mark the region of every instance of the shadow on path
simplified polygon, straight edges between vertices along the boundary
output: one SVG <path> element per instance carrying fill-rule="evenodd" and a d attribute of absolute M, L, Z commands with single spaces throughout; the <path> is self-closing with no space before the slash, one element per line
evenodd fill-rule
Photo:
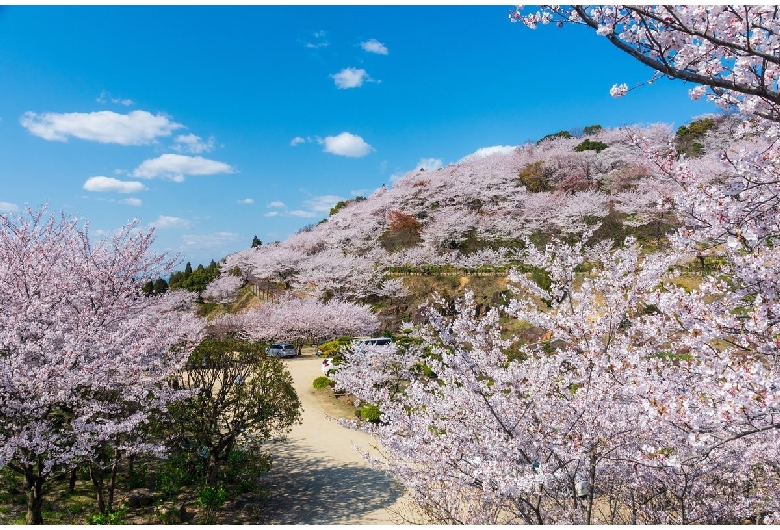
<path fill-rule="evenodd" d="M 260 516 L 259 524 L 391 524 L 390 515 L 383 509 L 392 505 L 402 494 L 402 487 L 389 476 L 380 471 L 374 470 L 363 465 L 342 463 L 330 458 L 325 450 L 319 451 L 295 441 L 273 443 L 268 446 L 273 454 L 273 465 L 270 473 L 262 477 L 260 483 L 268 489 L 269 499 Z"/>

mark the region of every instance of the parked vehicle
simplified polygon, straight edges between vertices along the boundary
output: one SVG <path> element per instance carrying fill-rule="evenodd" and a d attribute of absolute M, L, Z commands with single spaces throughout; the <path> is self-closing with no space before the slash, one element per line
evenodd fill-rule
<path fill-rule="evenodd" d="M 293 357 L 297 356 L 297 351 L 295 347 L 291 344 L 285 343 L 276 343 L 270 345 L 267 350 L 266 353 L 267 356 L 280 357 Z"/>
<path fill-rule="evenodd" d="M 333 364 L 334 361 L 333 358 L 325 358 L 322 363 L 321 369 L 323 373 L 327 376 L 334 372 L 338 369 L 338 365 Z"/>
<path fill-rule="evenodd" d="M 354 348 L 354 351 L 361 352 L 367 346 L 385 346 L 392 343 L 392 339 L 388 337 L 362 337 L 360 338 L 356 338 L 349 344 L 345 344 L 343 345 L 349 348 Z M 340 353 L 336 353 L 334 357 L 328 357 L 323 360 L 321 368 L 322 372 L 327 376 L 339 369 L 339 364 L 333 364 L 337 358 L 340 362 L 343 358 Z M 318 355 L 321 355 L 320 351 L 318 349 Z"/>
<path fill-rule="evenodd" d="M 387 345 L 391 343 L 392 339 L 388 337 L 371 337 L 365 338 L 357 339 L 357 342 L 362 345 Z"/>

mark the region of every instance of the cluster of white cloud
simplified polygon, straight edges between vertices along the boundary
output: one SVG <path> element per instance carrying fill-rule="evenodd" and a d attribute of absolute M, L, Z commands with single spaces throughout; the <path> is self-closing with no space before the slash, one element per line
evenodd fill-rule
<path fill-rule="evenodd" d="M 82 187 L 87 191 L 100 192 L 136 193 L 147 189 L 141 182 L 133 181 L 122 181 L 111 177 L 99 176 L 89 177 Z"/>
<path fill-rule="evenodd" d="M 288 210 L 286 204 L 281 201 L 273 201 L 267 204 L 267 208 L 272 211 L 265 212 L 264 217 L 292 217 L 307 218 L 322 217 L 324 213 L 329 213 L 330 209 L 339 202 L 346 199 L 336 195 L 324 195 L 313 197 L 302 202 L 305 209 Z"/>
<path fill-rule="evenodd" d="M 178 152 L 187 152 L 193 154 L 199 154 L 213 151 L 215 147 L 215 140 L 213 136 L 210 137 L 205 141 L 200 137 L 192 133 L 187 135 L 180 135 L 175 138 L 173 147 L 171 148 Z"/>
<path fill-rule="evenodd" d="M 336 136 L 316 137 L 313 141 L 311 137 L 295 136 L 290 142 L 290 146 L 294 147 L 306 143 L 311 143 L 315 141 L 324 147 L 323 152 L 354 158 L 365 156 L 376 150 L 361 137 L 348 132 L 343 132 Z M 330 75 L 338 89 L 345 89 L 358 88 L 367 82 L 381 83 L 381 81 L 373 79 L 364 68 L 347 67 L 334 74 Z M 389 55 L 388 48 L 381 42 L 376 39 L 370 39 L 360 43 L 361 48 L 368 53 L 383 55 Z M 305 47 L 314 48 L 325 47 L 329 43 L 324 40 L 325 32 L 321 31 L 313 34 L 318 43 L 307 42 Z M 267 216 L 279 215 L 279 212 L 267 212 Z M 306 211 L 296 211 L 302 216 Z"/>
<path fill-rule="evenodd" d="M 160 215 L 156 220 L 150 223 L 150 226 L 154 227 L 158 229 L 181 228 L 189 228 L 193 225 L 191 222 L 185 219 L 179 217 L 171 216 Z"/>
<path fill-rule="evenodd" d="M 362 86 L 365 81 L 373 81 L 373 80 L 364 69 L 358 69 L 349 67 L 351 68 L 345 68 L 339 72 L 330 76 L 330 77 L 334 79 L 336 86 L 340 89 L 356 88 Z"/>
<path fill-rule="evenodd" d="M 34 112 L 26 112 L 20 119 L 21 125 L 34 135 L 50 141 L 67 141 L 69 137 L 102 143 L 113 143 L 123 145 L 142 145 L 152 143 L 159 137 L 170 136 L 174 130 L 182 128 L 183 125 L 171 121 L 169 117 L 161 114 L 154 115 L 146 111 L 137 110 L 126 114 L 121 114 L 110 111 L 101 111 L 86 113 L 50 113 L 38 114 Z"/>
<path fill-rule="evenodd" d="M 323 48 L 329 46 L 329 42 L 325 39 L 326 35 L 326 31 L 318 31 L 312 34 L 314 38 L 315 42 L 306 42 L 305 47 L 315 49 L 318 48 Z"/>
<path fill-rule="evenodd" d="M 203 234 L 199 235 L 189 234 L 182 235 L 182 241 L 186 247 L 200 249 L 218 249 L 226 245 L 234 242 L 238 240 L 240 236 L 237 233 L 220 231 L 210 234 Z"/>
<path fill-rule="evenodd" d="M 388 55 L 388 50 L 386 46 L 382 43 L 375 39 L 371 39 L 361 43 L 362 49 L 367 52 L 372 53 L 383 55 Z"/>
<path fill-rule="evenodd" d="M 317 137 L 314 139 L 308 137 L 304 138 L 299 136 L 294 137 L 290 142 L 291 147 L 306 143 L 318 142 L 317 143 L 324 146 L 322 151 L 341 156 L 352 157 L 356 158 L 365 156 L 376 150 L 361 137 L 345 131 L 335 136 L 327 136 L 323 138 Z"/>
<path fill-rule="evenodd" d="M 139 178 L 149 179 L 156 178 L 164 178 L 179 182 L 184 181 L 185 176 L 193 176 L 235 173 L 235 169 L 225 163 L 201 157 L 167 153 L 153 159 L 145 160 L 133 171 L 132 175 Z"/>
<path fill-rule="evenodd" d="M 335 136 L 328 136 L 322 139 L 318 139 L 318 143 L 324 145 L 324 151 L 330 153 L 342 156 L 353 157 L 362 157 L 375 150 L 361 137 L 347 132 L 343 132 Z"/>
<path fill-rule="evenodd" d="M 2 201 L 0 201 L 0 213 L 13 213 L 19 210 L 19 206 L 13 203 Z"/>
<path fill-rule="evenodd" d="M 250 205 L 254 204 L 254 199 L 250 198 L 247 198 L 236 201 L 240 204 Z"/>
<path fill-rule="evenodd" d="M 460 159 L 457 163 L 460 163 L 476 159 L 483 158 L 496 154 L 507 154 L 518 148 L 518 146 L 501 145 L 484 147 Z"/>
<path fill-rule="evenodd" d="M 98 98 L 96 98 L 96 102 L 104 104 L 109 102 L 126 106 L 130 106 L 134 103 L 131 99 L 114 97 L 110 92 L 103 90 Z"/>

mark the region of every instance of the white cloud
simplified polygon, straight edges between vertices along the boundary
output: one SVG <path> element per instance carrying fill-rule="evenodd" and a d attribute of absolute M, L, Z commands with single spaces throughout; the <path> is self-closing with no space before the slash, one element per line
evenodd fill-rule
<path fill-rule="evenodd" d="M 443 165 L 442 160 L 437 158 L 424 158 L 419 160 L 416 166 L 412 170 L 400 172 L 395 172 L 389 176 L 389 180 L 392 185 L 407 173 L 411 171 L 418 171 L 422 170 L 429 171 L 434 171 L 444 166 Z"/>
<path fill-rule="evenodd" d="M 267 208 L 286 208 L 286 206 L 283 202 L 279 201 L 272 201 L 271 203 L 267 204 Z"/>
<path fill-rule="evenodd" d="M 103 90 L 100 95 L 96 100 L 99 103 L 104 104 L 110 101 L 111 103 L 120 104 L 125 106 L 129 106 L 133 104 L 133 100 L 113 97 L 110 92 Z"/>
<path fill-rule="evenodd" d="M 363 82 L 372 80 L 364 69 L 344 68 L 343 70 L 330 76 L 330 77 L 334 79 L 336 86 L 340 89 L 345 89 L 354 88 L 362 86 Z"/>
<path fill-rule="evenodd" d="M 11 213 L 15 212 L 19 210 L 19 206 L 15 204 L 8 202 L 0 201 L 0 213 Z"/>
<path fill-rule="evenodd" d="M 133 206 L 142 206 L 142 200 L 135 198 L 128 198 L 121 201 L 120 200 L 121 203 Z"/>
<path fill-rule="evenodd" d="M 458 163 L 481 158 L 484 158 L 498 153 L 503 154 L 507 154 L 511 152 L 517 148 L 517 146 L 497 145 L 498 146 L 484 147 L 479 149 L 473 153 L 462 158 Z"/>
<path fill-rule="evenodd" d="M 318 139 L 319 143 L 325 146 L 324 151 L 341 156 L 354 157 L 361 157 L 366 155 L 375 150 L 359 136 L 347 132 L 343 132 L 336 136 L 329 136 L 322 139 Z"/>
<path fill-rule="evenodd" d="M 329 45 L 328 41 L 324 40 L 326 33 L 325 31 L 319 31 L 312 34 L 317 42 L 311 43 L 313 42 L 308 42 L 304 45 L 308 48 L 317 48 L 326 47 Z"/>
<path fill-rule="evenodd" d="M 360 44 L 364 51 L 372 53 L 384 55 L 388 55 L 388 50 L 386 46 L 382 43 L 374 39 L 370 39 L 369 41 L 363 42 Z"/>
<path fill-rule="evenodd" d="M 152 143 L 157 137 L 170 136 L 174 130 L 182 128 L 183 125 L 173 122 L 166 116 L 160 114 L 154 115 L 148 112 L 138 110 L 123 115 L 110 111 L 102 111 L 87 113 L 52 113 L 38 114 L 28 111 L 20 119 L 20 123 L 32 134 L 51 141 L 66 141 L 70 137 L 103 143 L 114 143 L 122 145 L 140 145 Z"/>
<path fill-rule="evenodd" d="M 238 240 L 240 236 L 238 234 L 230 232 L 216 232 L 211 234 L 195 235 L 182 234 L 182 239 L 186 247 L 202 249 L 209 249 L 218 248 L 224 245 Z"/>
<path fill-rule="evenodd" d="M 162 229 L 173 228 L 187 228 L 191 227 L 191 222 L 185 219 L 177 217 L 160 215 L 157 220 L 150 223 L 151 226 Z"/>
<path fill-rule="evenodd" d="M 188 152 L 194 154 L 199 154 L 205 152 L 210 152 L 214 150 L 215 144 L 215 138 L 212 136 L 206 141 L 194 134 L 189 134 L 187 135 L 180 135 L 175 138 L 172 148 L 178 152 Z"/>
<path fill-rule="evenodd" d="M 353 197 L 362 196 L 367 196 L 371 190 L 367 189 L 360 189 L 356 190 L 351 190 L 350 193 Z"/>
<path fill-rule="evenodd" d="M 325 196 L 320 196 L 304 201 L 304 204 L 308 210 L 316 212 L 329 212 L 334 205 L 340 201 L 346 200 L 345 198 L 334 195 L 323 195 Z"/>
<path fill-rule="evenodd" d="M 231 166 L 225 163 L 196 156 L 194 157 L 168 153 L 154 159 L 145 160 L 133 172 L 133 176 L 141 178 L 154 178 L 158 177 L 167 178 L 179 182 L 184 181 L 184 175 L 209 175 L 234 173 L 235 171 Z"/>
<path fill-rule="evenodd" d="M 264 214 L 264 217 L 275 217 L 280 215 L 280 212 L 276 211 L 272 211 Z"/>
<path fill-rule="evenodd" d="M 296 146 L 300 144 L 304 143 L 307 141 L 305 139 L 299 136 L 297 136 L 291 140 L 290 145 L 292 146 Z"/>
<path fill-rule="evenodd" d="M 308 211 L 300 210 L 293 210 L 288 212 L 287 211 L 287 215 L 295 217 L 302 217 L 307 218 L 316 217 L 317 215 L 316 213 Z"/>
<path fill-rule="evenodd" d="M 250 198 L 247 198 L 237 201 L 239 204 L 244 204 L 249 205 L 254 204 L 254 200 Z"/>
<path fill-rule="evenodd" d="M 141 182 L 119 180 L 111 177 L 98 176 L 88 178 L 82 188 L 88 191 L 99 192 L 135 193 L 147 189 Z"/>
<path fill-rule="evenodd" d="M 415 167 L 416 171 L 422 170 L 429 171 L 434 171 L 442 167 L 443 167 L 442 160 L 435 158 L 424 158 L 419 161 Z"/>

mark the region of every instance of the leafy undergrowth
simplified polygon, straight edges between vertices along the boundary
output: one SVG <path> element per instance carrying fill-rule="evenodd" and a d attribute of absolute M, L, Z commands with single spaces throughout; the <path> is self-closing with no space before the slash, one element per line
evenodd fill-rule
<path fill-rule="evenodd" d="M 263 471 L 257 469 L 257 462 L 247 464 L 243 458 L 234 458 L 234 465 L 226 465 L 224 487 L 226 497 L 221 506 L 210 511 L 208 491 L 204 491 L 202 477 L 188 469 L 183 461 L 172 458 L 169 462 L 149 458 L 135 461 L 133 473 L 122 465 L 118 474 L 113 513 L 103 514 L 98 513 L 94 487 L 86 470 L 80 470 L 73 491 L 69 491 L 68 476 L 63 476 L 44 485 L 43 521 L 48 525 L 117 524 L 255 524 L 261 516 L 268 497 L 265 489 L 257 485 L 256 478 Z M 0 524 L 25 524 L 26 502 L 22 479 L 4 469 L 0 475 Z"/>

